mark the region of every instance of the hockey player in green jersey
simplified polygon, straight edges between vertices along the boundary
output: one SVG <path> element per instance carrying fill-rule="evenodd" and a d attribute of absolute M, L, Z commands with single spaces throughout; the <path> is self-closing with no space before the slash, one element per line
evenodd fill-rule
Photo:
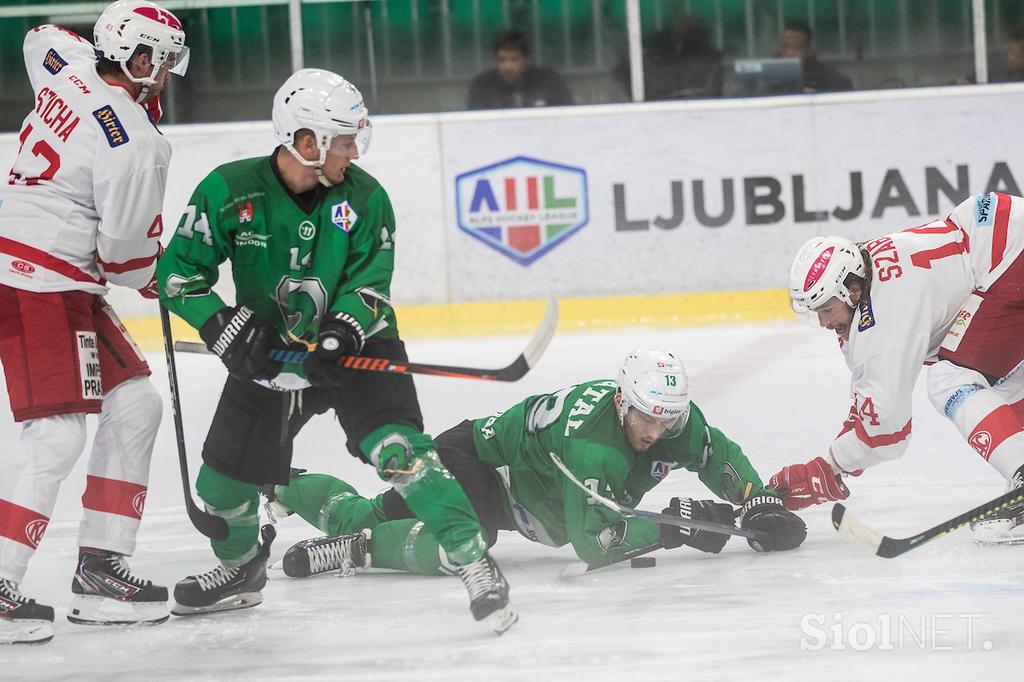
<path fill-rule="evenodd" d="M 578 480 L 597 493 L 633 507 L 674 468 L 691 470 L 722 502 L 673 498 L 665 513 L 696 520 L 734 524 L 734 504 L 740 507 L 740 527 L 760 531 L 760 539 L 747 541 L 758 551 L 787 550 L 798 547 L 807 535 L 804 523 L 784 506 L 773 490 L 766 488 L 740 447 L 708 423 L 700 409 L 689 400 L 687 374 L 672 352 L 638 349 L 627 356 L 616 380 L 590 381 L 549 394 L 533 396 L 496 415 L 460 424 L 437 437 L 441 460 L 463 485 L 493 544 L 499 529 L 517 530 L 531 540 L 552 546 L 569 544 L 586 563 L 613 561 L 631 551 L 661 541 L 667 548 L 689 545 L 706 552 L 720 553 L 730 535 L 657 524 L 645 519 L 628 518 L 594 502 L 552 463 L 551 453 L 558 456 Z M 393 489 L 368 500 L 343 481 L 320 474 L 302 474 L 273 489 L 268 509 L 278 518 L 293 511 L 328 536 L 300 542 L 287 551 L 283 563 L 286 574 L 300 577 L 338 568 L 346 575 L 372 558 L 372 566 L 432 574 L 450 571 L 436 537 L 411 515 Z"/>
<path fill-rule="evenodd" d="M 439 461 L 434 441 L 422 431 L 422 417 L 411 377 L 343 369 L 338 360 L 353 354 L 407 361 L 389 298 L 394 259 L 395 220 L 386 191 L 373 177 L 352 163 L 367 149 L 372 128 L 357 88 L 332 72 L 305 68 L 291 76 L 277 92 L 273 107 L 273 128 L 281 145 L 270 155 L 228 163 L 212 171 L 196 188 L 157 269 L 162 304 L 197 328 L 208 348 L 219 356 L 230 372 L 205 443 L 196 487 L 209 512 L 227 520 L 228 539 L 211 543 L 220 564 L 209 572 L 184 578 L 175 588 L 173 614 L 188 615 L 259 605 L 270 542 L 258 542 L 258 494 L 262 484 L 287 483 L 294 436 L 312 416 L 333 409 L 347 436 L 349 453 L 374 465 L 382 479 L 389 482 L 410 511 L 431 530 L 470 592 L 472 615 L 502 633 L 517 620 L 508 605 L 508 585 L 488 551 L 482 527 L 465 493 Z M 218 265 L 229 259 L 235 287 L 235 305 L 229 305 L 212 289 L 218 280 Z M 270 358 L 275 349 L 309 350 L 303 363 L 283 363 Z"/>

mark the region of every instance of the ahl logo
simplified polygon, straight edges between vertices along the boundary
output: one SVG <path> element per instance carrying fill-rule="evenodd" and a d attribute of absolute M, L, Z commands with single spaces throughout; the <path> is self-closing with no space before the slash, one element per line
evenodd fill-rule
<path fill-rule="evenodd" d="M 667 477 L 671 471 L 673 465 L 669 462 L 659 461 L 653 461 L 651 467 L 651 476 L 655 479 L 660 481 Z"/>
<path fill-rule="evenodd" d="M 106 137 L 111 148 L 115 148 L 128 142 L 129 138 L 122 124 L 119 120 L 111 106 L 107 105 L 100 108 L 91 113 L 99 123 Z"/>
<path fill-rule="evenodd" d="M 24 261 L 18 260 L 13 260 L 11 266 L 13 269 L 25 274 L 31 274 L 35 272 L 35 267 L 31 264 Z"/>
<path fill-rule="evenodd" d="M 584 169 L 558 164 L 524 156 L 519 156 L 460 174 L 456 178 L 456 206 L 458 225 L 460 229 L 523 266 L 529 265 L 586 225 L 589 220 L 587 177 Z"/>
<path fill-rule="evenodd" d="M 347 233 L 351 232 L 358 218 L 357 212 L 351 206 L 347 200 L 339 204 L 336 204 L 331 207 L 331 220 L 338 228 Z"/>
<path fill-rule="evenodd" d="M 50 73 L 55 75 L 61 71 L 67 64 L 54 49 L 50 48 L 44 57 L 43 62 L 44 68 Z"/>
<path fill-rule="evenodd" d="M 990 433 L 986 431 L 977 431 L 971 435 L 968 442 L 987 462 L 991 453 L 990 451 L 992 442 L 992 437 Z"/>
<path fill-rule="evenodd" d="M 44 534 L 48 524 L 48 519 L 42 518 L 38 518 L 29 522 L 25 527 L 24 532 L 31 548 L 36 548 L 41 540 Z"/>
<path fill-rule="evenodd" d="M 135 495 L 132 500 L 132 507 L 136 515 L 140 518 L 142 517 L 146 499 L 147 491 L 143 490 Z"/>

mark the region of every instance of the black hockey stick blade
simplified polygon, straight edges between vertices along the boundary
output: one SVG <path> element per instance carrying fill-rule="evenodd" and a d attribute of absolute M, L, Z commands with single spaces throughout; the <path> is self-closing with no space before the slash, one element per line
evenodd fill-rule
<path fill-rule="evenodd" d="M 559 577 L 564 578 L 571 578 L 575 577 L 630 560 L 634 558 L 648 554 L 664 547 L 663 543 L 659 541 L 649 545 L 636 548 L 611 559 L 600 559 L 592 563 L 588 564 L 582 560 L 573 562 L 567 566 L 560 572 Z"/>
<path fill-rule="evenodd" d="M 160 312 L 172 408 L 177 444 L 181 477 L 187 512 L 194 527 L 204 535 L 214 540 L 227 540 L 229 529 L 225 519 L 209 514 L 198 507 L 192 497 L 188 470 L 186 449 L 174 352 L 174 346 L 168 311 L 161 305 Z"/>
<path fill-rule="evenodd" d="M 354 370 L 426 375 L 503 382 L 515 382 L 527 374 L 537 363 L 549 344 L 556 330 L 558 318 L 558 301 L 552 298 L 548 303 L 543 320 L 535 332 L 533 337 L 521 354 L 510 365 L 497 369 L 490 369 L 394 361 L 389 359 L 363 356 L 343 356 L 339 361 L 339 365 Z M 275 349 L 270 352 L 271 359 L 291 363 L 301 363 L 307 355 L 306 351 Z M 173 347 L 182 352 L 211 354 L 203 343 L 179 341 Z"/>
<path fill-rule="evenodd" d="M 878 556 L 885 558 L 894 558 L 912 550 L 930 541 L 943 536 L 968 524 L 982 519 L 1009 506 L 1024 500 L 1024 489 L 1015 489 L 918 534 L 903 538 L 893 538 L 882 534 L 866 525 L 849 512 L 843 504 L 837 502 L 832 508 L 832 523 L 841 536 L 851 541 L 865 546 Z"/>
<path fill-rule="evenodd" d="M 747 538 L 759 538 L 761 533 L 724 524 L 694 519 L 684 519 L 680 517 L 654 512 L 636 509 L 623 505 L 603 496 L 588 488 L 576 478 L 554 452 L 549 452 L 550 457 L 554 463 L 568 479 L 587 494 L 593 500 L 619 513 L 624 517 L 644 518 L 658 523 L 691 529 L 702 530 Z"/>

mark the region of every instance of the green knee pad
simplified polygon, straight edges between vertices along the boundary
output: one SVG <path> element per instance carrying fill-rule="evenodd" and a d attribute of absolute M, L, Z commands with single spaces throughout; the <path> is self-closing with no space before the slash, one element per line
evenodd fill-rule
<path fill-rule="evenodd" d="M 328 535 L 350 534 L 365 529 L 375 528 L 385 518 L 378 502 L 360 496 L 354 488 L 346 482 L 326 474 L 304 474 L 296 477 L 286 486 L 275 486 L 275 494 L 280 501 L 306 521 Z"/>
<path fill-rule="evenodd" d="M 433 533 L 427 530 L 423 523 L 414 518 L 383 522 L 373 530 L 370 541 L 371 560 L 373 568 L 385 568 L 426 575 L 451 575 L 453 571 Z"/>
<path fill-rule="evenodd" d="M 227 540 L 211 540 L 214 553 L 226 567 L 238 566 L 245 563 L 255 556 L 259 549 L 258 537 L 259 527 L 258 507 L 259 503 L 259 486 L 235 480 L 218 472 L 205 464 L 200 469 L 196 485 L 199 496 L 204 501 L 207 512 L 225 519 L 229 530 Z"/>

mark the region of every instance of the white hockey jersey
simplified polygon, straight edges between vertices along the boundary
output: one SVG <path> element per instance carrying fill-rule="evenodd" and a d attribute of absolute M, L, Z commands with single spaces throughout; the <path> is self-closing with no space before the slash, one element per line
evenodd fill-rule
<path fill-rule="evenodd" d="M 843 430 L 831 446 L 831 454 L 841 469 L 850 472 L 900 457 L 906 449 L 911 432 L 912 392 L 923 364 L 933 361 L 948 331 L 968 297 L 975 290 L 985 291 L 1024 251 L 1024 199 L 1003 194 L 992 193 L 971 197 L 959 205 L 948 218 L 863 243 L 870 256 L 873 274 L 869 298 L 858 306 L 843 352 L 852 374 L 851 389 L 853 404 Z"/>
<path fill-rule="evenodd" d="M 6 185 L 0 185 L 0 282 L 15 288 L 40 292 L 79 290 L 106 294 L 106 281 L 133 288 L 145 287 L 154 273 L 162 224 L 161 211 L 171 148 L 144 111 L 124 88 L 107 84 L 96 73 L 94 48 L 89 42 L 59 27 L 47 25 L 30 30 L 24 41 L 24 59 L 35 97 L 35 106 L 24 121 L 20 136 L 21 146 Z"/>

